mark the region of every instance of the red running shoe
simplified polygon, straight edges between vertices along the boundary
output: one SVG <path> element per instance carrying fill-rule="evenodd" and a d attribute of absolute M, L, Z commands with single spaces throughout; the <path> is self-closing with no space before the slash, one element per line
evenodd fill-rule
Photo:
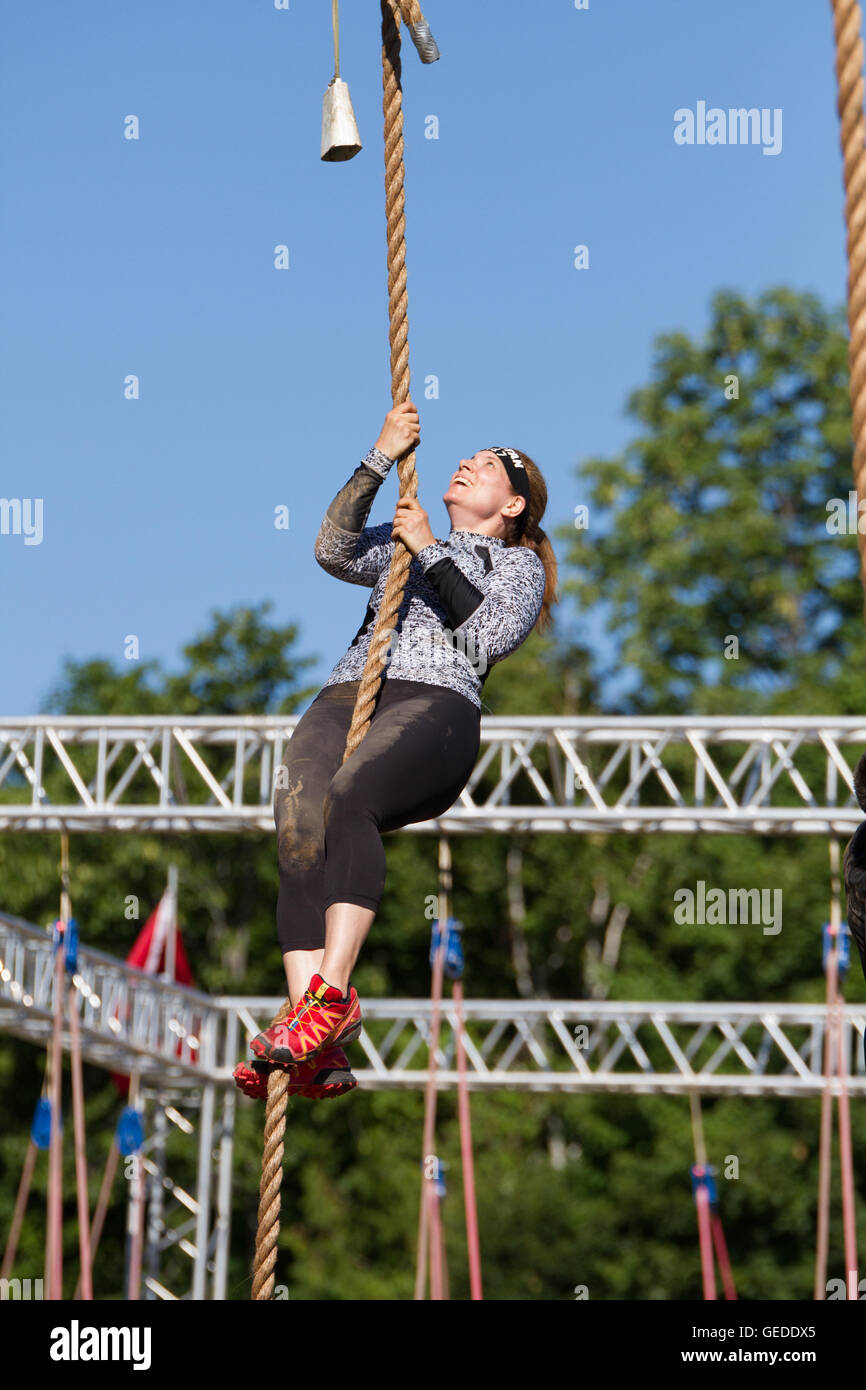
<path fill-rule="evenodd" d="M 338 988 L 328 985 L 317 972 L 312 978 L 303 996 L 284 1019 L 265 1030 L 252 1040 L 250 1045 L 257 1058 L 280 1065 L 289 1066 L 304 1062 L 327 1047 L 339 1043 L 346 1044 L 359 1036 L 361 1025 L 361 1010 L 356 990 L 350 986 L 348 1001 L 343 1002 Z"/>
<path fill-rule="evenodd" d="M 291 1079 L 287 1089 L 290 1096 L 317 1099 L 335 1098 L 357 1087 L 357 1079 L 352 1075 L 347 1057 L 341 1048 L 333 1047 L 320 1052 L 313 1060 L 286 1069 L 291 1072 Z M 233 1075 L 240 1090 L 253 1099 L 267 1099 L 268 1076 L 275 1066 L 257 1060 L 251 1067 L 244 1063 L 238 1064 Z"/>

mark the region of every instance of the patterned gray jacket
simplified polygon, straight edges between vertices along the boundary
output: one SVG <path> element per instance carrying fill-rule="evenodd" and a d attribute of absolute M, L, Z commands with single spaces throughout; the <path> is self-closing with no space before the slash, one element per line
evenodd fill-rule
<path fill-rule="evenodd" d="M 464 530 L 453 530 L 445 541 L 438 540 L 419 551 L 410 564 L 404 597 L 390 644 L 386 677 L 442 686 L 462 694 L 480 710 L 482 685 L 491 667 L 517 649 L 530 633 L 541 611 L 546 572 L 538 555 L 526 546 L 506 546 L 502 539 Z M 350 646 L 328 676 L 325 686 L 361 678 L 394 547 L 391 523 L 365 528 L 372 502 L 394 461 L 373 447 L 329 506 L 315 542 L 315 558 L 334 577 L 373 588 L 363 621 Z"/>

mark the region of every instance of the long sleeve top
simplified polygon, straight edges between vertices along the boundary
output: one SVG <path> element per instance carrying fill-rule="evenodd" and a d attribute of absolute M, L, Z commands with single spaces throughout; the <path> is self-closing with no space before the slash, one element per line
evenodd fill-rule
<path fill-rule="evenodd" d="M 519 647 L 533 628 L 541 610 L 545 584 L 545 569 L 538 555 L 526 546 L 506 546 L 502 539 L 464 530 L 452 530 L 448 537 L 422 548 L 410 563 L 405 592 L 390 645 L 386 677 L 443 686 L 462 694 L 480 709 L 482 687 L 490 668 Z M 392 523 L 365 527 L 374 498 L 394 462 L 373 447 L 327 509 L 315 543 L 315 560 L 332 576 L 373 589 L 364 619 L 352 642 L 325 681 L 325 686 L 361 678 L 395 545 L 391 537 Z"/>

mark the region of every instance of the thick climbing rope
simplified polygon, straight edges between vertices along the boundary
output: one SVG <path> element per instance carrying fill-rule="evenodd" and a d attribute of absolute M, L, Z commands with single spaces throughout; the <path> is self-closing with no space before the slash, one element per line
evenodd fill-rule
<path fill-rule="evenodd" d="M 858 504 L 866 510 L 866 157 L 864 115 L 863 49 L 861 37 L 862 17 L 859 0 L 831 0 L 834 24 L 837 107 L 841 125 L 840 139 L 843 152 L 848 266 L 849 373 L 854 447 L 853 468 Z M 858 528 L 861 579 L 866 595 L 866 531 Z"/>
<path fill-rule="evenodd" d="M 413 26 L 424 20 L 417 0 L 380 0 L 381 16 L 389 327 L 392 403 L 397 406 L 409 397 L 408 301 L 406 273 L 403 112 L 402 108 L 400 19 Z M 284 1142 L 290 1071 L 275 1067 L 268 1079 L 262 1167 L 252 1298 L 261 1302 L 273 1298 L 279 1224 Z M 412 556 L 403 543 L 397 540 L 358 692 L 346 744 L 343 762 L 357 749 L 367 732 L 376 704 Z M 414 449 L 397 463 L 400 497 L 418 496 Z M 272 1022 L 282 1021 L 292 1008 L 288 999 Z"/>
<path fill-rule="evenodd" d="M 844 173 L 848 268 L 847 291 L 849 339 L 849 378 L 854 446 L 853 468 L 859 515 L 866 512 L 866 121 L 864 117 L 862 14 L 859 0 L 831 0 L 834 28 L 837 99 Z M 830 1076 L 833 1070 L 833 1047 L 837 1055 L 839 1119 L 847 1289 L 847 1298 L 857 1299 L 857 1262 L 853 1167 L 841 1009 L 841 995 L 837 995 L 838 937 L 841 912 L 839 901 L 839 845 L 831 840 L 831 922 L 835 937 L 827 969 L 827 1018 L 824 1063 L 828 1083 L 822 1096 L 820 1184 L 814 1296 L 819 1300 L 826 1298 L 826 1266 L 828 1245 L 831 1126 Z M 860 571 L 866 615 L 866 528 L 858 524 Z"/>

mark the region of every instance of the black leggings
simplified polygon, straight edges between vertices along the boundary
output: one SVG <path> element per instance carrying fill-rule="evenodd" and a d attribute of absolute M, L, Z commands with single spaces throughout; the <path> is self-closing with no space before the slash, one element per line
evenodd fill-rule
<path fill-rule="evenodd" d="M 480 739 L 480 712 L 466 697 L 444 687 L 386 677 L 369 729 L 362 743 L 343 766 L 342 759 L 359 683 L 355 680 L 324 687 L 297 724 L 279 771 L 274 799 L 279 871 L 277 933 L 281 950 L 316 949 L 325 946 L 325 908 L 341 901 L 377 910 L 384 888 L 387 861 L 379 834 L 446 813 L 466 785 L 476 761 Z"/>

